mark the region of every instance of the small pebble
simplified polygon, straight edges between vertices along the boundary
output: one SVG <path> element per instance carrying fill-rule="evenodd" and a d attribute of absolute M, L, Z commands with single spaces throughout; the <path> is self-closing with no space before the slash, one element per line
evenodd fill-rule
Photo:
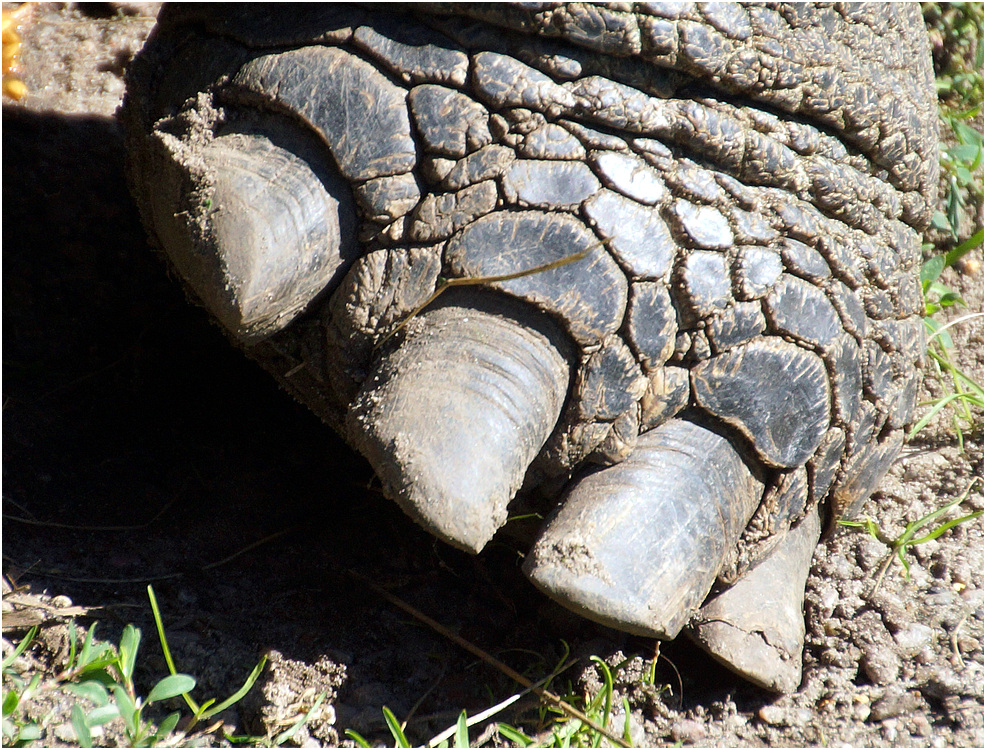
<path fill-rule="evenodd" d="M 793 727 L 805 727 L 815 719 L 815 713 L 809 709 L 805 708 L 799 708 L 793 712 L 789 719 L 789 725 Z"/>
<path fill-rule="evenodd" d="M 925 646 L 917 655 L 915 658 L 915 662 L 922 665 L 928 665 L 933 664 L 936 660 L 936 655 L 931 646 Z"/>
<path fill-rule="evenodd" d="M 935 633 L 934 629 L 924 624 L 913 622 L 895 634 L 894 638 L 900 652 L 903 656 L 908 658 L 917 655 L 927 646 L 931 644 Z"/>
<path fill-rule="evenodd" d="M 887 555 L 888 551 L 887 546 L 875 539 L 868 537 L 860 542 L 856 555 L 858 564 L 865 570 L 870 570 L 876 568 Z"/>
<path fill-rule="evenodd" d="M 959 635 L 956 639 L 956 644 L 960 652 L 966 654 L 975 652 L 977 649 L 981 648 L 981 641 L 974 637 L 966 635 Z"/>
<path fill-rule="evenodd" d="M 928 572 L 923 566 L 916 563 L 911 563 L 909 570 L 910 573 L 911 585 L 916 588 L 925 588 L 930 582 L 931 578 Z"/>
<path fill-rule="evenodd" d="M 844 555 L 835 555 L 830 558 L 829 563 L 832 577 L 844 580 L 851 578 L 854 567 Z"/>
<path fill-rule="evenodd" d="M 56 595 L 51 601 L 52 606 L 59 608 L 67 608 L 73 605 L 72 599 L 65 595 Z"/>
<path fill-rule="evenodd" d="M 685 744 L 693 744 L 700 741 L 706 737 L 707 731 L 703 723 L 692 720 L 685 719 L 677 722 L 671 727 L 671 734 L 673 741 Z"/>
<path fill-rule="evenodd" d="M 771 705 L 765 705 L 758 712 L 759 719 L 772 726 L 781 726 L 787 724 L 787 711 L 782 707 Z"/>
<path fill-rule="evenodd" d="M 918 559 L 923 563 L 932 558 L 939 549 L 939 542 L 936 540 L 929 540 L 919 545 L 915 545 L 910 548 Z"/>
<path fill-rule="evenodd" d="M 835 587 L 827 586 L 822 591 L 819 598 L 819 603 L 821 611 L 822 617 L 827 619 L 831 616 L 839 600 L 839 595 Z"/>
<path fill-rule="evenodd" d="M 897 719 L 888 719 L 881 722 L 881 727 L 884 738 L 889 742 L 895 742 L 898 733 L 897 728 Z"/>
<path fill-rule="evenodd" d="M 53 733 L 57 739 L 61 740 L 62 742 L 76 744 L 78 741 L 77 736 L 74 729 L 70 723 L 62 723 L 54 726 Z"/>
<path fill-rule="evenodd" d="M 875 644 L 866 648 L 863 655 L 862 662 L 863 669 L 868 678 L 876 685 L 886 685 L 895 681 L 899 674 L 901 666 L 900 659 L 891 647 L 879 644 Z"/>
<path fill-rule="evenodd" d="M 930 737 L 932 733 L 932 726 L 926 717 L 920 714 L 919 714 L 911 718 L 911 720 L 915 730 L 911 733 L 924 737 Z"/>
<path fill-rule="evenodd" d="M 736 731 L 746 726 L 748 722 L 747 716 L 739 714 L 735 714 L 727 717 L 725 721 L 726 728 L 732 731 Z"/>
<path fill-rule="evenodd" d="M 845 651 L 833 648 L 829 648 L 821 653 L 821 660 L 823 663 L 842 668 L 848 668 L 852 663 L 852 656 Z"/>
<path fill-rule="evenodd" d="M 645 729 L 638 717 L 631 712 L 628 723 L 625 713 L 620 712 L 618 713 L 614 712 L 611 716 L 608 728 L 617 735 L 622 736 L 628 724 L 630 733 L 631 743 L 634 747 L 643 747 L 647 741 Z"/>
<path fill-rule="evenodd" d="M 961 590 L 960 595 L 962 599 L 968 602 L 983 602 L 984 590 L 973 587 L 966 587 Z"/>
<path fill-rule="evenodd" d="M 883 696 L 873 704 L 870 714 L 870 717 L 877 721 L 898 716 L 917 709 L 921 702 L 918 697 L 897 687 L 890 687 Z"/>

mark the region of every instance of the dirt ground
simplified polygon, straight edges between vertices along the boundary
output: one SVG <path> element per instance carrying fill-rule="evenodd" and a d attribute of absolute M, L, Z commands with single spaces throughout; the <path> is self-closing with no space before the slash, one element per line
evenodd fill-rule
<path fill-rule="evenodd" d="M 913 550 L 909 581 L 893 565 L 875 594 L 868 593 L 887 549 L 861 532 L 845 529 L 817 549 L 808 590 L 804 681 L 798 693 L 780 698 L 744 684 L 684 641 L 662 646 L 656 681 L 673 687 L 663 693 L 639 679 L 654 656 L 654 643 L 579 620 L 536 593 L 520 572 L 521 548 L 502 537 L 475 559 L 432 540 L 375 490 L 366 464 L 233 348 L 199 310 L 192 308 L 149 247 L 124 183 L 122 138 L 112 116 L 123 92 L 122 70 L 154 23 L 147 7 L 126 15 L 99 4 L 84 8 L 39 6 L 24 29 L 23 75 L 31 93 L 22 103 L 3 104 L 3 571 L 11 583 L 42 595 L 52 607 L 86 606 L 104 638 L 117 639 L 123 623 L 134 622 L 146 633 L 141 680 L 148 686 L 165 674 L 144 589 L 153 582 L 178 668 L 199 678 L 196 697 L 224 697 L 238 687 L 263 653 L 271 662 L 252 694 L 223 717 L 237 733 L 277 731 L 309 707 L 316 693 L 327 691 L 327 701 L 294 741 L 313 746 L 337 745 L 347 727 L 390 745 L 380 706 L 406 718 L 411 741 L 422 743 L 452 723 L 461 708 L 476 713 L 518 692 L 514 683 L 380 598 L 352 575 L 368 577 L 535 680 L 548 674 L 567 642 L 580 661 L 554 684 L 594 692 L 600 684 L 591 654 L 617 666 L 617 692 L 630 700 L 632 735 L 637 745 L 983 747 L 983 526 L 981 517 Z M 965 434 L 964 449 L 944 416 L 919 434 L 864 509 L 893 538 L 911 521 L 957 497 L 983 471 L 982 431 Z M 982 316 L 955 329 L 960 365 L 982 383 Z M 31 659 L 40 667 L 58 666 L 66 629 L 50 620 Z M 982 267 L 973 275 L 944 277 L 978 313 L 983 312 Z M 523 698 L 498 719 L 535 731 L 536 703 Z M 72 737 L 57 706 L 44 746 L 60 745 Z M 16 641 L 24 632 L 6 629 L 19 615 L 5 592 L 4 637 Z M 981 484 L 955 513 L 983 509 Z M 481 724 L 472 737 L 497 740 Z"/>

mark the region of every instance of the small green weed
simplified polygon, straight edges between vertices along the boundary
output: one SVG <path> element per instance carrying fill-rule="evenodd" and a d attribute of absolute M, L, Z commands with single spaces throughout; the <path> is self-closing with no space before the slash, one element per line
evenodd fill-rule
<path fill-rule="evenodd" d="M 72 620 L 69 624 L 69 653 L 64 667 L 48 681 L 36 672 L 28 681 L 13 668 L 15 660 L 26 652 L 37 634 L 37 627 L 33 628 L 3 662 L 3 737 L 5 746 L 20 747 L 45 739 L 51 715 L 36 722 L 27 718 L 28 705 L 43 695 L 75 701 L 70 710 L 70 723 L 79 747 L 92 747 L 96 728 L 119 719 L 127 745 L 133 747 L 153 747 L 165 741 L 183 746 L 197 744 L 214 727 L 192 735 L 191 730 L 200 722 L 215 716 L 236 703 L 251 689 L 265 666 L 266 658 L 260 661 L 237 692 L 222 702 L 211 699 L 199 705 L 190 695 L 196 684 L 194 677 L 176 671 L 153 590 L 149 585 L 148 594 L 161 645 L 170 673 L 155 684 L 144 698 L 139 695 L 133 681 L 142 633 L 130 623 L 123 630 L 118 646 L 97 640 L 95 623 L 83 634 Z M 179 732 L 175 731 L 182 717 L 181 711 L 174 711 L 155 724 L 144 714 L 151 705 L 182 696 L 192 713 Z M 241 743 L 281 745 L 307 721 L 323 698 L 317 699 L 310 712 L 291 728 L 274 738 L 247 737 L 237 738 Z"/>
<path fill-rule="evenodd" d="M 545 704 L 542 708 L 542 723 L 550 724 L 550 736 L 539 742 L 513 726 L 502 723 L 498 724 L 498 732 L 505 739 L 521 747 L 539 746 L 544 747 L 600 747 L 604 735 L 579 720 L 570 718 L 556 707 Z M 590 658 L 596 665 L 602 678 L 603 686 L 595 696 L 576 694 L 569 685 L 568 693 L 562 697 L 566 702 L 576 706 L 599 726 L 607 727 L 611 716 L 614 693 L 614 683 L 612 670 L 601 658 L 594 656 Z M 630 727 L 630 707 L 626 697 L 622 698 L 625 719 L 622 736 L 627 746 L 631 746 Z"/>
<path fill-rule="evenodd" d="M 536 740 L 517 727 L 501 722 L 496 725 L 497 732 L 503 740 L 517 747 L 599 747 L 604 739 L 630 748 L 630 707 L 627 698 L 622 698 L 622 704 L 625 718 L 622 735 L 612 733 L 608 739 L 596 728 L 579 719 L 574 718 L 561 707 L 543 702 L 539 709 L 540 718 L 537 725 L 544 730 Z M 567 692 L 559 698 L 569 706 L 574 707 L 598 727 L 607 727 L 611 716 L 614 696 L 613 670 L 601 658 L 593 656 L 591 660 L 596 664 L 604 685 L 593 697 L 577 693 L 569 683 Z M 465 748 L 470 746 L 469 728 L 486 720 L 510 706 L 535 688 L 529 688 L 471 717 L 463 710 L 454 725 L 428 741 L 427 746 L 435 748 Z M 389 708 L 384 706 L 382 711 L 385 722 L 397 748 L 413 747 L 404 731 L 404 727 Z M 551 674 L 537 683 L 536 688 L 546 687 L 562 672 L 575 663 L 568 659 L 567 645 L 563 641 L 564 654 Z M 360 747 L 372 747 L 371 743 L 355 730 L 347 729 L 344 733 Z M 653 685 L 649 675 L 643 675 L 643 681 Z"/>
<path fill-rule="evenodd" d="M 934 49 L 936 78 L 943 132 L 953 135 L 949 146 L 941 145 L 940 161 L 947 184 L 947 193 L 943 209 L 932 216 L 932 227 L 940 232 L 946 232 L 955 246 L 943 253 L 928 257 L 935 245 L 928 243 L 923 249 L 928 260 L 923 265 L 920 276 L 924 295 L 929 364 L 941 385 L 943 397 L 921 405 L 932 407 L 915 425 L 908 437 L 913 437 L 944 409 L 950 408 L 954 428 L 961 445 L 964 432 L 981 426 L 984 387 L 956 367 L 952 354 L 954 346 L 948 329 L 977 316 L 962 316 L 944 325 L 936 317 L 949 307 L 966 307 L 965 301 L 940 281 L 942 272 L 983 243 L 983 228 L 974 229 L 967 240 L 959 243 L 960 236 L 980 221 L 984 194 L 982 173 L 984 158 L 983 134 L 973 126 L 973 120 L 981 115 L 983 103 L 983 9 L 982 3 L 923 3 L 923 9 Z M 979 409 L 978 420 L 972 411 Z"/>
<path fill-rule="evenodd" d="M 2 706 L 2 734 L 5 746 L 22 747 L 41 738 L 43 733 L 40 724 L 28 720 L 21 714 L 17 713 L 18 708 L 28 703 L 38 691 L 42 679 L 40 674 L 35 673 L 28 684 L 11 668 L 17 658 L 21 656 L 32 642 L 39 628 L 35 625 L 10 655 L 3 659 L 2 672 L 5 685 L 9 684 L 10 688 L 4 692 Z"/>
<path fill-rule="evenodd" d="M 875 593 L 882 581 L 884 576 L 895 557 L 900 560 L 905 578 L 910 579 L 910 566 L 905 553 L 915 546 L 936 539 L 951 528 L 984 515 L 982 510 L 977 511 L 943 522 L 922 536 L 915 538 L 920 530 L 936 521 L 967 498 L 974 486 L 982 481 L 977 478 L 964 492 L 955 499 L 907 525 L 902 533 L 896 539 L 890 539 L 872 518 L 867 518 L 861 521 L 840 520 L 839 524 L 847 527 L 862 528 L 875 539 L 886 545 L 890 550 L 880 569 L 870 593 Z"/>
<path fill-rule="evenodd" d="M 983 29 L 984 11 L 982 2 L 959 2 L 947 3 L 927 2 L 922 4 L 925 20 L 932 42 L 936 76 L 936 84 L 940 99 L 947 107 L 963 109 L 983 100 Z"/>
<path fill-rule="evenodd" d="M 983 202 L 983 181 L 981 172 L 984 151 L 983 134 L 964 121 L 980 113 L 982 107 L 981 103 L 970 109 L 959 113 L 942 111 L 942 119 L 955 135 L 957 143 L 949 147 L 942 146 L 940 162 L 948 180 L 948 191 L 944 212 L 938 211 L 932 217 L 932 227 L 951 233 L 953 241 L 957 241 L 964 214 L 974 210 Z"/>
<path fill-rule="evenodd" d="M 924 322 L 928 338 L 927 352 L 930 365 L 940 384 L 944 395 L 940 398 L 921 405 L 932 407 L 916 423 L 908 435 L 909 440 L 922 430 L 940 411 L 948 407 L 952 409 L 953 426 L 962 445 L 963 431 L 973 429 L 978 425 L 972 410 L 975 406 L 981 414 L 984 407 L 984 397 L 983 386 L 963 372 L 955 365 L 952 355 L 955 347 L 948 329 L 953 326 L 983 316 L 969 315 L 960 317 L 947 324 L 942 324 L 935 316 L 947 308 L 967 305 L 960 295 L 940 282 L 942 272 L 971 250 L 983 244 L 983 230 L 981 227 L 973 236 L 947 253 L 934 256 L 923 264 L 920 277 L 925 301 L 925 313 Z"/>
<path fill-rule="evenodd" d="M 69 625 L 69 657 L 64 667 L 50 682 L 42 683 L 39 674 L 35 675 L 25 690 L 9 667 L 34 639 L 37 629 L 33 629 L 4 664 L 4 677 L 12 686 L 4 695 L 4 738 L 13 746 L 22 746 L 31 736 L 35 741 L 43 738 L 43 723 L 27 722 L 15 712 L 26 707 L 27 701 L 46 691 L 61 691 L 86 700 L 96 706 L 88 711 L 79 702 L 72 705 L 70 721 L 80 747 L 93 747 L 92 729 L 122 718 L 128 745 L 135 747 L 150 747 L 161 741 L 173 731 L 180 717 L 179 713 L 171 713 L 157 727 L 144 719 L 143 712 L 151 704 L 177 696 L 194 688 L 195 680 L 188 675 L 174 674 L 164 678 L 152 688 L 146 699 L 141 699 L 134 688 L 133 677 L 141 634 L 139 630 L 128 624 L 124 630 L 117 648 L 95 639 L 95 623 L 82 637 L 72 621 Z"/>

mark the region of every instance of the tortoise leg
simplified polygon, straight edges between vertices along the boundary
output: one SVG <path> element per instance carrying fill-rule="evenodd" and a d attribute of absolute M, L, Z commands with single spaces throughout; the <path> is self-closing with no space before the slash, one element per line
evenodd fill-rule
<path fill-rule="evenodd" d="M 731 443 L 725 437 L 690 421 L 675 418 L 641 436 L 633 453 L 624 462 L 583 477 L 568 494 L 565 502 L 538 539 L 525 564 L 525 570 L 536 586 L 565 606 L 589 618 L 628 632 L 672 640 L 706 597 L 724 561 L 758 505 L 764 487 Z"/>
<path fill-rule="evenodd" d="M 543 447 L 557 421 L 568 390 L 570 377 L 564 337 L 547 320 L 532 320 L 532 314 L 508 298 L 471 295 L 469 308 L 454 303 L 455 295 L 448 295 L 453 303 L 441 305 L 422 313 L 408 325 L 405 341 L 380 359 L 350 411 L 348 429 L 354 443 L 366 456 L 383 483 L 385 493 L 427 530 L 460 549 L 478 553 L 507 519 L 507 505 L 522 484 L 529 465 Z"/>
<path fill-rule="evenodd" d="M 714 658 L 752 682 L 774 692 L 786 693 L 795 691 L 801 683 L 805 625 L 802 606 L 811 559 L 820 535 L 820 523 L 817 511 L 812 511 L 796 528 L 792 529 L 765 560 L 742 576 L 734 585 L 708 600 L 686 628 L 686 633 Z"/>

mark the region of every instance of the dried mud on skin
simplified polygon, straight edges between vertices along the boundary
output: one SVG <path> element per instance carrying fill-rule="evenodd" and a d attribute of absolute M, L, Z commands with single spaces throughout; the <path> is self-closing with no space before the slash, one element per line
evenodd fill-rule
<path fill-rule="evenodd" d="M 3 103 L 3 176 L 4 514 L 46 522 L 32 526 L 6 518 L 3 525 L 4 573 L 55 607 L 91 607 L 102 637 L 115 640 L 126 621 L 145 631 L 142 681 L 145 689 L 166 672 L 153 635 L 144 586 L 153 579 L 177 664 L 200 680 L 196 697 L 223 697 L 237 688 L 262 653 L 271 653 L 270 665 L 251 695 L 225 717 L 239 732 L 274 730 L 325 689 L 326 706 L 298 739 L 333 746 L 347 727 L 390 742 L 379 708 L 387 704 L 401 718 L 426 694 L 407 730 L 420 743 L 452 723 L 461 708 L 476 712 L 516 692 L 518 687 L 362 588 L 347 570 L 371 578 L 521 671 L 540 678 L 555 664 L 563 638 L 583 660 L 566 675 L 590 692 L 601 686 L 587 656 L 595 654 L 614 664 L 632 659 L 617 677 L 617 690 L 630 699 L 633 737 L 640 745 L 983 747 L 983 527 L 980 517 L 915 550 L 909 582 L 892 566 L 876 596 L 866 596 L 886 549 L 859 533 L 843 530 L 817 549 L 808 586 L 805 680 L 796 694 L 778 698 L 741 682 L 682 641 L 661 647 L 682 680 L 662 660 L 657 677 L 675 690 L 662 696 L 639 681 L 654 644 L 579 620 L 538 595 L 519 572 L 521 543 L 505 532 L 477 559 L 450 549 L 423 533 L 373 488 L 367 466 L 229 345 L 201 311 L 189 306 L 148 245 L 122 178 L 122 137 L 112 117 L 123 90 L 121 70 L 154 23 L 147 10 L 104 18 L 41 5 L 24 31 L 23 76 L 31 92 L 21 104 Z M 910 445 L 864 510 L 890 535 L 959 494 L 982 470 L 982 435 L 969 434 L 963 452 L 947 419 L 939 418 Z M 979 320 L 956 330 L 959 366 L 982 381 L 983 327 Z M 43 669 L 58 667 L 65 626 L 48 623 L 34 658 Z M 976 312 L 982 312 L 982 270 L 973 277 L 945 276 Z M 206 568 L 274 532 L 286 533 L 220 566 Z M 533 703 L 522 701 L 518 710 L 496 718 L 515 723 L 533 716 Z M 981 488 L 963 506 L 964 513 L 984 507 Z M 133 526 L 122 532 L 65 527 Z M 64 731 L 46 740 L 56 746 L 72 736 Z"/>

